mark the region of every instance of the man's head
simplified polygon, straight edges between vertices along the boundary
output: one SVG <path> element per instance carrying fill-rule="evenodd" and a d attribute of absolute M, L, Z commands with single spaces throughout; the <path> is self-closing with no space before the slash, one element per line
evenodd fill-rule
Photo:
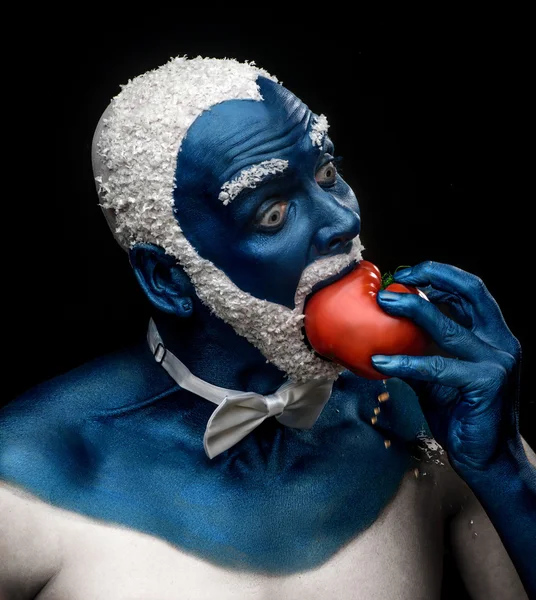
<path fill-rule="evenodd" d="M 273 363 L 294 379 L 303 380 L 315 377 L 335 377 L 341 369 L 316 356 L 304 343 L 301 328 L 303 301 L 314 285 L 337 274 L 360 258 L 359 211 L 356 196 L 336 172 L 325 116 L 317 116 L 265 71 L 231 60 L 179 58 L 128 83 L 110 105 L 97 129 L 94 146 L 94 167 L 102 204 L 118 241 L 138 257 L 133 266 L 151 300 L 162 309 L 145 268 L 149 261 L 139 261 L 139 251 L 149 243 L 179 262 L 190 279 L 201 301 L 254 345 Z"/>

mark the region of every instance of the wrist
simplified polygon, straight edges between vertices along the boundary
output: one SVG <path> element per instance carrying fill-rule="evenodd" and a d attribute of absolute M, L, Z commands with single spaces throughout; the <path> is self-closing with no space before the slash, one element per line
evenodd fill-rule
<path fill-rule="evenodd" d="M 508 441 L 496 452 L 492 460 L 488 462 L 484 468 L 472 468 L 465 465 L 455 469 L 478 497 L 482 495 L 488 496 L 496 492 L 502 492 L 509 483 L 515 481 L 519 484 L 536 490 L 536 469 L 528 460 L 519 434 L 514 438 Z"/>

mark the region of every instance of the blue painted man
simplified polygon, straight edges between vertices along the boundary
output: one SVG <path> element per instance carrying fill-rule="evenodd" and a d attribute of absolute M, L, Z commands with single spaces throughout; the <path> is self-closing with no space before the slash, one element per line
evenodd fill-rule
<path fill-rule="evenodd" d="M 355 195 L 338 173 L 326 117 L 311 110 L 263 69 L 229 60 L 179 58 L 128 83 L 110 104 L 96 130 L 93 150 L 95 175 L 102 209 L 154 310 L 146 344 L 97 360 L 31 390 L 0 412 L 0 588 L 7 598 L 185 598 L 437 598 L 440 594 L 444 535 L 448 534 L 466 584 L 473 598 L 521 598 L 536 587 L 529 556 L 536 554 L 535 455 L 519 436 L 516 404 L 520 350 L 494 301 L 478 278 L 446 264 L 424 263 L 398 274 L 399 281 L 425 287 L 432 302 L 407 294 L 381 293 L 379 301 L 386 312 L 411 318 L 428 331 L 442 352 L 433 357 L 374 357 L 374 365 L 389 378 L 384 381 L 365 380 L 316 355 L 303 337 L 303 307 L 310 293 L 346 274 L 361 258 L 359 207 Z M 451 319 L 435 306 L 448 305 Z"/>

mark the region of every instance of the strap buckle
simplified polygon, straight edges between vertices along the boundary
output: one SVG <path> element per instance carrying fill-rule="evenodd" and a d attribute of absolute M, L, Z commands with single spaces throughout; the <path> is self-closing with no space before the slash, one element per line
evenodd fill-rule
<path fill-rule="evenodd" d="M 154 353 L 154 357 L 157 363 L 160 364 L 162 363 L 165 357 L 166 353 L 166 349 L 163 345 L 162 342 L 159 342 L 156 347 Z"/>

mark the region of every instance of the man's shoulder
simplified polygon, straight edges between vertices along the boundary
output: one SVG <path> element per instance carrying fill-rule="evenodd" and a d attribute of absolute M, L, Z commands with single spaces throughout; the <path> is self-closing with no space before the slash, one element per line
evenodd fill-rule
<path fill-rule="evenodd" d="M 34 598 L 59 571 L 62 560 L 61 543 L 56 521 L 52 519 L 50 511 L 46 505 L 24 490 L 0 480 L 0 598 L 4 598 L 3 593 L 9 598 Z"/>
<path fill-rule="evenodd" d="M 11 402 L 0 411 L 0 425 L 5 426 L 8 422 L 39 418 L 70 421 L 75 421 L 101 411 L 112 410 L 137 404 L 172 389 L 175 385 L 164 370 L 156 364 L 146 345 L 137 345 L 99 357 L 74 369 L 35 386 Z"/>
<path fill-rule="evenodd" d="M 134 347 L 98 358 L 64 374 L 38 385 L 10 403 L 0 411 L 0 478 L 30 490 L 47 501 L 52 501 L 55 493 L 67 494 L 66 490 L 77 489 L 77 477 L 89 477 L 94 471 L 93 459 L 101 441 L 110 441 L 99 428 L 100 417 L 149 402 L 174 392 L 177 386 L 154 360 L 145 347 Z"/>

